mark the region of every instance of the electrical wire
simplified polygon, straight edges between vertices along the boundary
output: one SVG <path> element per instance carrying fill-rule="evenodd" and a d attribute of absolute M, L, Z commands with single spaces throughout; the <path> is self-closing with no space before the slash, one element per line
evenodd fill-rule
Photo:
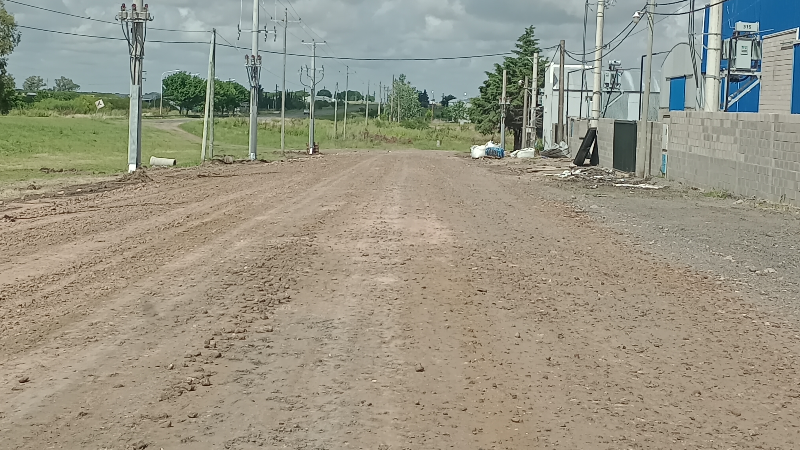
<path fill-rule="evenodd" d="M 52 13 L 96 22 L 116 25 L 118 22 L 106 21 L 108 20 L 97 19 L 86 16 L 82 16 L 69 13 L 46 8 L 25 3 L 14 0 L 7 0 L 8 2 L 44 11 Z M 162 28 L 150 27 L 151 30 L 174 32 L 197 33 L 208 33 L 210 30 L 183 30 Z"/>
<path fill-rule="evenodd" d="M 669 13 L 662 13 L 654 12 L 653 15 L 666 16 L 678 16 L 682 15 L 698 13 L 699 12 L 704 12 L 708 8 L 719 5 L 724 4 L 730 0 L 720 0 L 715 3 L 710 4 L 703 7 L 695 9 L 693 7 L 690 11 Z"/>
<path fill-rule="evenodd" d="M 74 36 L 107 40 L 124 41 L 128 41 L 128 39 L 124 38 L 104 36 L 92 35 L 44 29 L 22 25 L 16 25 L 21 28 L 57 34 Z M 179 41 L 157 40 L 149 40 L 150 43 L 175 44 L 204 44 L 208 45 L 209 41 Z"/>

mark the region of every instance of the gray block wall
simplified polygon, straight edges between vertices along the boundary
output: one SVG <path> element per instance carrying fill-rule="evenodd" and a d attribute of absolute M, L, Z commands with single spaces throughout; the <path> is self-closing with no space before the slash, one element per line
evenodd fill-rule
<path fill-rule="evenodd" d="M 788 114 L 680 112 L 673 112 L 669 118 L 668 169 L 668 178 L 706 189 L 722 189 L 741 196 L 753 197 L 800 206 L 800 116 Z"/>
<path fill-rule="evenodd" d="M 598 126 L 598 135 L 599 155 L 600 167 L 613 168 L 613 153 L 614 131 L 614 119 L 600 119 Z"/>
<path fill-rule="evenodd" d="M 663 124 L 660 122 L 647 122 L 647 132 L 645 138 L 645 129 L 641 122 L 637 125 L 637 147 L 636 170 L 636 175 L 642 178 L 645 174 L 645 168 L 647 164 L 647 149 L 650 148 L 650 155 L 650 177 L 660 177 L 661 175 Z"/>

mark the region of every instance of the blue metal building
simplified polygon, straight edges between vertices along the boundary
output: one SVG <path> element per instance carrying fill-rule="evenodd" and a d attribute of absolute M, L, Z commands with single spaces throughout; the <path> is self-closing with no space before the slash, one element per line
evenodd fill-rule
<path fill-rule="evenodd" d="M 722 36 L 723 40 L 731 38 L 737 22 L 759 23 L 761 38 L 800 27 L 800 0 L 728 0 L 723 6 L 723 27 Z M 729 112 L 758 112 L 763 85 L 754 83 L 750 90 L 729 106 Z M 792 113 L 800 113 L 800 47 L 794 39 L 794 73 L 791 85 L 793 97 L 798 97 L 792 103 Z M 747 89 L 752 80 L 743 80 L 739 82 L 732 82 L 729 92 L 734 93 L 741 89 Z M 707 48 L 708 18 L 706 13 L 704 23 L 704 48 Z M 702 72 L 706 73 L 706 51 L 703 50 Z M 723 76 L 727 68 L 727 61 L 723 60 Z M 724 104 L 725 90 L 723 86 L 721 104 Z M 761 69 L 760 64 L 754 64 L 755 69 Z M 770 56 L 765 54 L 765 59 Z"/>

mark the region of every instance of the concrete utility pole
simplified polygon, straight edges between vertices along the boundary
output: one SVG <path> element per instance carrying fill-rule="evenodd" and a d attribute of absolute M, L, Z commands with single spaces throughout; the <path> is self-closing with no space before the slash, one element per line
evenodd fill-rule
<path fill-rule="evenodd" d="M 592 111 L 590 127 L 597 129 L 601 113 L 602 77 L 603 41 L 604 17 L 605 0 L 597 0 L 597 19 L 595 51 L 594 55 L 593 84 L 593 90 Z"/>
<path fill-rule="evenodd" d="M 704 110 L 708 112 L 715 112 L 719 111 L 720 99 L 720 89 L 721 83 L 720 74 L 722 43 L 723 5 L 719 0 L 710 0 L 709 8 L 708 55 L 705 80 Z"/>
<path fill-rule="evenodd" d="M 523 137 L 522 148 L 528 148 L 528 123 L 529 115 L 528 117 L 529 107 L 529 96 L 528 89 L 529 77 L 526 76 L 522 87 L 524 99 L 523 114 Z M 530 94 L 532 95 L 532 91 Z"/>
<path fill-rule="evenodd" d="M 143 64 L 144 60 L 145 36 L 146 23 L 152 20 L 148 6 L 143 5 L 143 0 L 134 0 L 131 6 L 131 10 L 127 10 L 124 3 L 117 17 L 122 23 L 124 34 L 129 46 L 131 78 L 129 122 L 128 157 L 128 172 L 133 173 L 141 167 L 142 103 Z"/>
<path fill-rule="evenodd" d="M 209 63 L 206 98 L 204 120 L 203 138 L 201 156 L 201 161 L 205 161 L 207 158 L 213 158 L 213 139 L 215 99 L 215 61 L 216 39 L 216 29 L 212 29 L 211 44 L 209 59 Z"/>
<path fill-rule="evenodd" d="M 383 93 L 382 86 L 382 82 L 379 82 L 379 88 L 378 93 L 379 91 L 378 98 L 378 106 L 377 117 L 380 118 L 381 116 L 381 108 Z"/>
<path fill-rule="evenodd" d="M 565 136 L 564 135 L 565 93 L 565 40 L 561 40 L 560 44 L 559 83 L 558 114 L 559 114 L 556 137 L 556 141 L 560 143 L 560 142 L 564 141 Z"/>
<path fill-rule="evenodd" d="M 343 137 L 346 138 L 347 113 L 348 106 L 349 100 L 349 66 L 346 66 L 346 86 L 344 98 L 344 112 L 343 133 Z"/>
<path fill-rule="evenodd" d="M 532 83 L 531 114 L 530 113 L 531 120 L 531 127 L 530 132 L 534 147 L 537 137 L 538 117 L 537 119 L 538 111 L 538 72 L 539 54 L 538 52 L 534 54 L 533 66 Z"/>
<path fill-rule="evenodd" d="M 310 118 L 309 129 L 309 154 L 313 154 L 315 146 L 315 113 L 316 87 L 318 83 L 317 79 L 316 58 L 316 49 L 317 45 L 323 45 L 327 42 L 318 42 L 312 39 L 312 42 L 303 42 L 303 43 L 312 47 L 312 63 L 311 74 L 308 73 L 308 67 L 306 67 L 306 75 L 311 78 L 309 104 L 310 102 L 309 111 Z M 324 66 L 322 72 L 324 79 Z"/>
<path fill-rule="evenodd" d="M 649 144 L 648 136 L 649 109 L 651 89 L 654 30 L 654 22 L 655 0 L 649 0 L 647 18 L 649 32 L 648 37 L 647 57 L 646 62 L 644 95 L 642 101 L 642 121 L 644 140 L 646 148 L 646 152 L 644 173 L 645 177 L 649 177 L 651 173 L 650 167 L 651 163 L 652 150 Z"/>
<path fill-rule="evenodd" d="M 257 157 L 258 111 L 259 101 L 258 97 L 259 93 L 261 65 L 261 57 L 258 53 L 259 29 L 260 24 L 259 9 L 259 0 L 254 0 L 253 4 L 252 43 L 252 53 L 249 58 L 248 63 L 248 71 L 251 90 L 250 109 L 249 150 L 249 159 L 255 161 Z"/>
<path fill-rule="evenodd" d="M 507 79 L 507 70 L 503 69 L 503 73 L 502 96 L 500 100 L 501 112 L 500 126 L 501 142 L 501 148 L 505 150 L 505 143 L 506 139 L 505 132 L 506 101 Z"/>

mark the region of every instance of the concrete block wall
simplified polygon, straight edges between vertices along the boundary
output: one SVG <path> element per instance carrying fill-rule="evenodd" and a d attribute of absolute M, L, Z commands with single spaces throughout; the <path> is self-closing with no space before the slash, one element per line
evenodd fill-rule
<path fill-rule="evenodd" d="M 598 143 L 599 147 L 600 167 L 613 168 L 613 157 L 614 119 L 600 119 L 598 130 Z M 571 121 L 571 133 L 569 136 L 569 145 L 570 155 L 574 157 L 580 147 L 588 129 L 589 120 L 576 120 Z"/>
<path fill-rule="evenodd" d="M 609 168 L 613 168 L 613 153 L 614 131 L 615 119 L 600 119 L 598 126 L 598 131 L 599 159 L 601 167 Z"/>
<path fill-rule="evenodd" d="M 647 163 L 647 149 L 650 148 L 650 174 L 653 178 L 661 176 L 663 125 L 661 122 L 647 122 L 647 135 L 645 139 L 645 128 L 640 121 L 637 127 L 637 147 L 636 170 L 636 175 L 642 177 L 644 176 Z"/>
<path fill-rule="evenodd" d="M 738 195 L 753 197 L 800 206 L 800 116 L 788 114 L 682 112 L 672 112 L 669 120 L 668 167 L 668 178 L 706 189 L 723 189 Z"/>

